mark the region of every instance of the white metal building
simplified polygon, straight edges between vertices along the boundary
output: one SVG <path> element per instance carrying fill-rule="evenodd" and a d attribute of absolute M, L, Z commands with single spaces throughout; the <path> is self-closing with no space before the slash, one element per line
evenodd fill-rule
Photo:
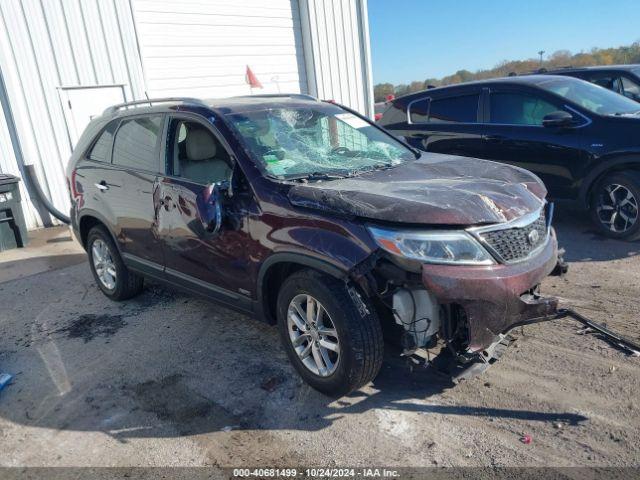
<path fill-rule="evenodd" d="M 0 98 L 3 108 L 0 117 L 0 172 L 21 176 L 23 164 L 35 164 L 41 187 L 54 205 L 63 213 L 69 209 L 64 171 L 74 144 L 90 118 L 111 104 L 148 97 L 183 96 L 210 98 L 257 93 L 308 93 L 323 99 L 333 99 L 372 117 L 372 92 L 366 0 L 0 0 Z M 27 201 L 24 212 L 30 229 L 42 224 L 33 205 Z M 265 88 L 252 90 L 244 79 L 248 65 Z M 22 198 L 29 198 L 23 183 Z"/>

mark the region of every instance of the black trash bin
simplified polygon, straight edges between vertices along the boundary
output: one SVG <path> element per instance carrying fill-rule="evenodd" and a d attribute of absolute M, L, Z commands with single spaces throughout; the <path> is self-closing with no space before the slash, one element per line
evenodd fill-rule
<path fill-rule="evenodd" d="M 19 188 L 20 178 L 11 175 L 0 174 L 0 251 L 26 246 L 27 242 L 27 233 L 26 226 L 21 204 L 21 198 Z"/>

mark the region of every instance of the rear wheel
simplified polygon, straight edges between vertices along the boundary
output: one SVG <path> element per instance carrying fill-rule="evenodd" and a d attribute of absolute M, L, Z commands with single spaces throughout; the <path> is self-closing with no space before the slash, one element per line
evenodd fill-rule
<path fill-rule="evenodd" d="M 107 297 L 117 301 L 129 299 L 141 292 L 143 287 L 143 277 L 131 272 L 124 264 L 111 236 L 103 226 L 94 226 L 87 236 L 87 250 L 91 269 L 98 286 Z"/>
<path fill-rule="evenodd" d="M 341 396 L 359 388 L 375 378 L 382 364 L 383 344 L 381 326 L 373 308 L 367 304 L 355 289 L 336 279 L 312 270 L 302 270 L 287 278 L 279 291 L 277 304 L 278 326 L 283 344 L 290 360 L 298 372 L 309 385 L 323 393 L 334 396 Z"/>
<path fill-rule="evenodd" d="M 612 238 L 628 240 L 634 240 L 640 238 L 640 221 L 638 209 L 640 201 L 640 173 L 632 171 L 610 174 L 597 184 L 592 194 L 590 207 L 592 220 L 601 233 Z"/>

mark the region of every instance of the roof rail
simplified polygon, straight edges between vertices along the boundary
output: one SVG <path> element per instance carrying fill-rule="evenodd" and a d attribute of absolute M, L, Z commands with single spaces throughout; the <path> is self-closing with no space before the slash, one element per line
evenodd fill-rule
<path fill-rule="evenodd" d="M 127 108 L 142 105 L 154 106 L 152 104 L 163 103 L 171 103 L 194 104 L 204 106 L 208 106 L 201 100 L 196 98 L 184 97 L 165 97 L 167 98 L 148 99 L 125 102 L 111 106 L 104 110 L 103 115 L 112 114 L 123 108 Z"/>
<path fill-rule="evenodd" d="M 308 94 L 297 94 L 293 93 L 289 94 L 285 93 L 275 93 L 271 94 L 266 94 L 244 95 L 238 96 L 235 98 L 274 98 L 283 97 L 304 99 L 309 100 L 318 101 L 318 98 Z"/>

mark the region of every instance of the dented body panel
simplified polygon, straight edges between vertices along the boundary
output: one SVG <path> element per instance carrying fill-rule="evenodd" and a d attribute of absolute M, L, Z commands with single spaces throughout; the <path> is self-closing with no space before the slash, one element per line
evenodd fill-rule
<path fill-rule="evenodd" d="M 557 239 L 552 231 L 549 241 L 543 250 L 527 261 L 511 265 L 504 264 L 479 267 L 424 264 L 422 268 L 422 280 L 426 288 L 434 293 L 442 304 L 458 304 L 465 310 L 469 326 L 469 350 L 474 351 L 483 350 L 493 343 L 498 335 L 508 330 L 510 326 L 521 321 L 551 314 L 557 309 L 557 299 L 551 297 L 536 299 L 523 295 L 538 284 L 551 273 L 557 262 Z"/>
<path fill-rule="evenodd" d="M 356 177 L 294 186 L 289 192 L 289 199 L 293 205 L 338 214 L 355 216 L 373 220 L 430 226 L 435 225 L 465 226 L 507 222 L 537 210 L 543 205 L 546 191 L 542 183 L 532 174 L 524 170 L 487 161 L 441 154 L 423 154 L 420 159 L 386 170 L 370 172 Z"/>

